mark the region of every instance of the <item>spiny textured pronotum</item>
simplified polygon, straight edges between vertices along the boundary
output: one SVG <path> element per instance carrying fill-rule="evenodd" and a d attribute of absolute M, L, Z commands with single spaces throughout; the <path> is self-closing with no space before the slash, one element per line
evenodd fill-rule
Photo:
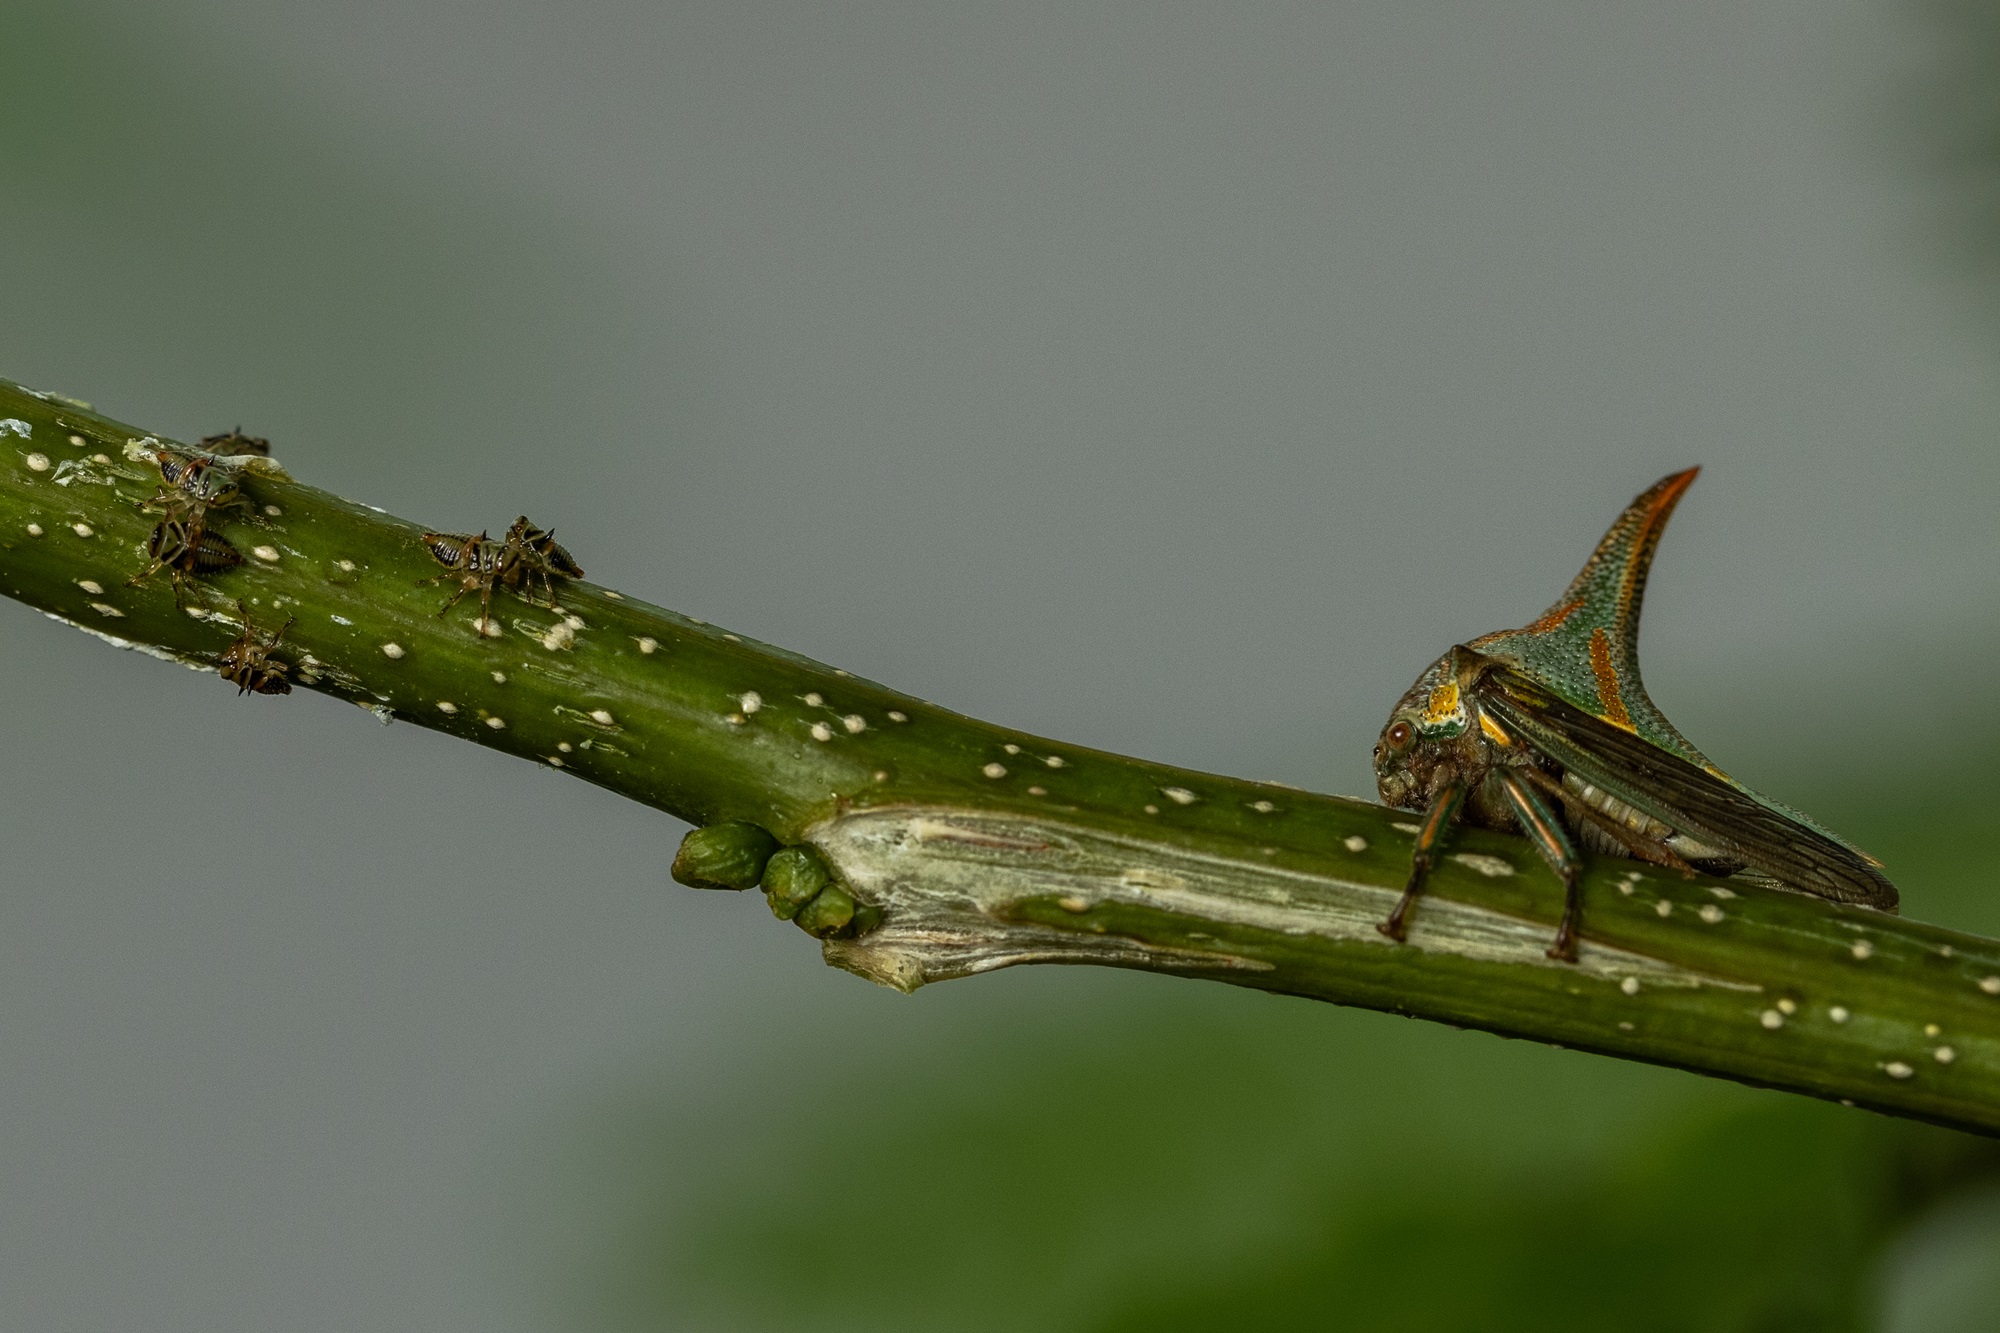
<path fill-rule="evenodd" d="M 1552 607 L 1524 628 L 1492 633 L 1454 647 L 1425 670 L 1393 710 L 1374 752 L 1378 787 L 1386 804 L 1424 812 L 1406 889 L 1381 931 L 1399 941 L 1453 819 L 1525 833 L 1566 885 L 1564 910 L 1550 957 L 1574 961 L 1581 913 L 1579 848 L 1646 861 L 1682 872 L 1734 876 L 1763 885 L 1889 911 L 1897 909 L 1898 893 L 1876 861 L 1805 817 L 1748 789 L 1717 768 L 1673 727 L 1646 694 L 1639 671 L 1636 640 L 1648 572 L 1666 523 L 1699 469 L 1669 475 L 1636 498 L 1606 533 L 1582 571 Z"/>

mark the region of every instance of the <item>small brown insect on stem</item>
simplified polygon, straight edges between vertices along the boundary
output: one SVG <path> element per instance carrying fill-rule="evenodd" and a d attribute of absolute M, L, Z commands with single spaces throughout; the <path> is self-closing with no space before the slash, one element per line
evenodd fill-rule
<path fill-rule="evenodd" d="M 273 695 L 284 695 L 290 693 L 289 664 L 271 656 L 296 620 L 289 617 L 275 634 L 266 636 L 255 627 L 243 602 L 239 599 L 236 604 L 243 627 L 242 634 L 224 649 L 218 660 L 219 673 L 225 680 L 239 685 L 239 696 L 249 692 Z"/>
<path fill-rule="evenodd" d="M 469 592 L 479 591 L 481 603 L 478 633 L 492 636 L 490 606 L 495 585 L 504 586 L 524 601 L 557 609 L 554 579 L 582 577 L 583 570 L 567 550 L 553 540 L 553 533 L 535 527 L 525 515 L 514 521 L 502 541 L 491 540 L 483 529 L 477 536 L 426 532 L 419 539 L 430 554 L 445 569 L 442 574 L 418 581 L 419 585 L 457 581 L 457 588 L 437 613 L 441 618 Z M 548 601 L 538 604 L 529 593 L 536 578 L 541 581 Z"/>

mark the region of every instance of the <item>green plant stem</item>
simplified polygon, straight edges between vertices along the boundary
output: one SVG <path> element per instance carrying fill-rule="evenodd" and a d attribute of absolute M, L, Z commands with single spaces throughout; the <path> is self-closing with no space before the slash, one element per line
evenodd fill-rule
<path fill-rule="evenodd" d="M 1375 805 L 1147 763 L 995 727 L 584 581 L 560 587 L 560 612 L 496 591 L 493 638 L 479 633 L 476 592 L 439 618 L 446 591 L 417 584 L 439 572 L 414 525 L 294 482 L 276 463 L 250 463 L 242 486 L 256 510 L 224 516 L 217 529 L 246 556 L 242 567 L 191 581 L 179 610 L 166 573 L 131 588 L 154 518 L 138 507 L 158 483 L 150 436 L 72 403 L 0 382 L 0 590 L 94 635 L 207 670 L 239 632 L 238 598 L 265 632 L 293 619 L 282 650 L 297 684 L 562 770 L 697 824 L 755 824 L 784 846 L 811 847 L 856 906 L 849 937 L 825 941 L 828 961 L 899 989 L 1024 962 L 1093 963 L 1160 971 L 1386 1010 L 1796 1091 L 1984 1132 L 2000 1132 L 2000 944 L 1883 914 L 1600 859 L 1586 879 L 1586 941 L 1574 966 L 1545 958 L 1562 891 L 1523 841 L 1473 829 L 1457 835 L 1403 946 L 1377 933 L 1406 876 L 1414 817 Z"/>

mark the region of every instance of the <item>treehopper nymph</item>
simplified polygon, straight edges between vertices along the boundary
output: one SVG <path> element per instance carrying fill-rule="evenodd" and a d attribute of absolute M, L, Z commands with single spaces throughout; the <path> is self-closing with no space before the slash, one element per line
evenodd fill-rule
<path fill-rule="evenodd" d="M 1453 819 L 1525 834 L 1566 885 L 1565 907 L 1549 957 L 1574 962 L 1580 926 L 1580 848 L 1894 912 L 1899 894 L 1875 860 L 1803 816 L 1748 789 L 1718 770 L 1667 721 L 1644 690 L 1637 657 L 1639 620 L 1649 569 L 1667 520 L 1699 468 L 1666 477 L 1634 500 L 1605 535 L 1587 564 L 1554 606 L 1522 629 L 1492 633 L 1455 647 L 1428 668 L 1397 704 L 1373 753 L 1379 791 L 1386 804 L 1423 813 L 1406 890 L 1380 931 L 1399 942 Z"/>

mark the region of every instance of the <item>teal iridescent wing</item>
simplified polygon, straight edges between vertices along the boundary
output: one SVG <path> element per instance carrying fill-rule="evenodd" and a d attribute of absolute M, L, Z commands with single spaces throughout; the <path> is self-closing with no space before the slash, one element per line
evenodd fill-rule
<path fill-rule="evenodd" d="M 1472 689 L 1479 707 L 1533 750 L 1586 781 L 1699 842 L 1726 850 L 1736 859 L 1795 890 L 1839 902 L 1853 903 L 1893 912 L 1898 906 L 1898 891 L 1869 858 L 1843 842 L 1767 804 L 1744 789 L 1624 729 L 1586 713 L 1518 671 L 1494 661 L 1483 669 Z"/>

